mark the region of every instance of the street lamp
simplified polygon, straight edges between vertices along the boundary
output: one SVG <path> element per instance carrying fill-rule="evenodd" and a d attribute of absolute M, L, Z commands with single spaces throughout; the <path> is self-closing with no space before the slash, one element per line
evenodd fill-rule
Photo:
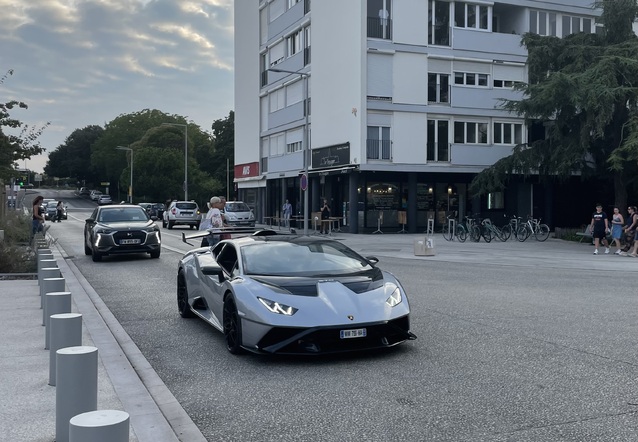
<path fill-rule="evenodd" d="M 308 132 L 308 112 L 309 108 L 308 104 L 309 98 L 308 83 L 309 73 L 273 68 L 269 69 L 269 71 L 279 73 L 286 73 L 300 76 L 303 80 L 304 112 L 303 152 L 303 174 L 306 185 L 306 190 L 302 189 L 304 193 L 304 211 L 303 215 L 304 221 L 304 236 L 308 236 L 308 219 L 309 215 L 308 184 L 308 173 L 310 158 L 310 150 Z"/>
<path fill-rule="evenodd" d="M 163 126 L 179 126 L 185 128 L 184 153 L 184 182 L 183 186 L 184 192 L 184 201 L 188 201 L 188 164 L 187 160 L 188 156 L 188 128 L 187 124 L 177 123 L 162 123 Z"/>
<path fill-rule="evenodd" d="M 130 165 L 130 176 L 129 197 L 129 203 L 133 204 L 133 164 L 134 154 L 133 150 L 129 147 L 119 146 L 117 146 L 116 149 L 119 150 L 129 151 L 131 156 Z"/>

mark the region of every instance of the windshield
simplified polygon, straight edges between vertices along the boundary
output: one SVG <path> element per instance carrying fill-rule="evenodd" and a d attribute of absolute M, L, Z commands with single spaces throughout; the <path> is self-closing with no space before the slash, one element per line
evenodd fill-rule
<path fill-rule="evenodd" d="M 237 202 L 233 203 L 227 203 L 223 209 L 227 212 L 249 212 L 250 210 L 249 206 L 245 203 L 241 202 L 238 203 Z"/>
<path fill-rule="evenodd" d="M 98 221 L 102 223 L 118 222 L 133 221 L 147 221 L 148 219 L 145 211 L 141 208 L 129 207 L 122 208 L 102 210 L 99 215 Z"/>
<path fill-rule="evenodd" d="M 195 210 L 197 209 L 197 205 L 194 203 L 189 203 L 185 202 L 187 203 L 176 203 L 176 208 L 182 210 Z"/>
<path fill-rule="evenodd" d="M 350 249 L 340 243 L 327 241 L 302 244 L 298 244 L 286 242 L 266 242 L 247 245 L 241 248 L 242 259 L 245 274 L 271 276 L 292 276 L 325 277 L 351 275 L 372 270 L 372 266 L 360 256 Z"/>

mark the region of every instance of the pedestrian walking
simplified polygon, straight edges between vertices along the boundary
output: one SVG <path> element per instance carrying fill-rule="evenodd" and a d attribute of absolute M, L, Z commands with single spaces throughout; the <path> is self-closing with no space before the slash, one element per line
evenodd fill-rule
<path fill-rule="evenodd" d="M 631 206 L 628 208 L 629 216 L 625 228 L 626 236 L 629 246 L 628 251 L 627 249 L 628 256 L 634 257 L 638 257 L 638 211 L 636 206 Z M 633 244 L 633 250 L 631 245 Z"/>
<path fill-rule="evenodd" d="M 39 232 L 43 231 L 43 227 L 45 222 L 44 214 L 44 210 L 41 206 L 43 200 L 43 196 L 39 195 L 33 200 L 32 207 L 32 236 Z"/>
<path fill-rule="evenodd" d="M 56 219 L 53 221 L 61 222 L 64 210 L 64 206 L 62 201 L 58 201 L 56 208 Z"/>
<path fill-rule="evenodd" d="M 595 249 L 593 253 L 594 255 L 598 255 L 598 249 L 601 239 L 605 247 L 605 254 L 609 254 L 610 250 L 609 248 L 609 244 L 606 237 L 609 231 L 609 227 L 608 218 L 605 212 L 603 212 L 601 204 L 597 204 L 596 211 L 592 214 L 591 227 L 592 236 L 594 240 Z"/>
<path fill-rule="evenodd" d="M 327 199 L 323 199 L 323 205 L 321 209 L 321 220 L 320 233 L 324 234 L 328 234 L 330 230 L 329 221 L 331 210 Z"/>
<path fill-rule="evenodd" d="M 284 227 L 289 228 L 290 226 L 290 221 L 292 213 L 292 206 L 289 201 L 290 200 L 286 199 L 285 202 L 282 207 L 282 212 L 284 220 Z"/>
<path fill-rule="evenodd" d="M 620 255 L 622 251 L 621 240 L 623 233 L 623 229 L 624 219 L 618 207 L 614 207 L 613 212 L 612 219 L 611 224 L 612 222 L 611 231 L 612 239 L 616 245 L 617 249 L 614 254 Z"/>

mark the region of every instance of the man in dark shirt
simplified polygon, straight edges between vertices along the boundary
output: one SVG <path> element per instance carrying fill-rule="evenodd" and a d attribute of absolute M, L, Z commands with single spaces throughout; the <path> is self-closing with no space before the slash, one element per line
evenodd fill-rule
<path fill-rule="evenodd" d="M 609 244 L 606 238 L 607 233 L 609 229 L 608 219 L 606 213 L 602 211 L 602 205 L 598 204 L 596 207 L 596 212 L 593 213 L 591 223 L 591 228 L 592 236 L 594 239 L 595 250 L 594 251 L 594 255 L 598 255 L 598 249 L 601 238 L 606 249 L 604 254 L 609 254 L 610 250 L 609 248 Z"/>

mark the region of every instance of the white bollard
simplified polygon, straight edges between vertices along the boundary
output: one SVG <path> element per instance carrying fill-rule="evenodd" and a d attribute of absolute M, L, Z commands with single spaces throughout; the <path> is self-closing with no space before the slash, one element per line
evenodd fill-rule
<path fill-rule="evenodd" d="M 98 360 L 98 348 L 91 346 L 77 346 L 58 349 L 56 353 L 56 442 L 69 442 L 69 423 L 71 418 L 79 414 L 97 410 L 97 382 Z"/>
<path fill-rule="evenodd" d="M 65 278 L 59 277 L 59 274 L 58 277 L 45 278 L 42 280 L 42 284 L 40 288 L 41 292 L 41 307 L 43 310 L 43 316 L 42 325 L 46 324 L 45 318 L 48 316 L 46 310 L 46 305 L 44 301 L 46 293 L 55 292 L 65 292 Z M 59 268 L 55 270 L 59 272 Z"/>
<path fill-rule="evenodd" d="M 54 258 L 52 254 L 48 255 L 42 255 L 38 256 L 37 268 L 38 278 L 38 285 L 41 285 L 42 278 L 41 273 L 42 268 L 51 268 L 58 267 L 57 262 Z"/>
<path fill-rule="evenodd" d="M 116 410 L 98 410 L 80 414 L 70 419 L 69 426 L 69 442 L 83 442 L 87 441 L 96 442 L 129 442 L 129 424 L 130 418 L 127 412 Z"/>
<path fill-rule="evenodd" d="M 46 313 L 45 320 L 45 349 L 50 349 L 50 316 L 65 313 L 71 313 L 71 292 L 49 292 L 45 294 L 45 309 Z"/>
<path fill-rule="evenodd" d="M 78 313 L 63 313 L 50 316 L 49 329 L 50 329 L 49 340 L 50 361 L 49 362 L 49 385 L 56 386 L 56 351 L 62 348 L 78 346 L 82 346 L 82 315 Z"/>

